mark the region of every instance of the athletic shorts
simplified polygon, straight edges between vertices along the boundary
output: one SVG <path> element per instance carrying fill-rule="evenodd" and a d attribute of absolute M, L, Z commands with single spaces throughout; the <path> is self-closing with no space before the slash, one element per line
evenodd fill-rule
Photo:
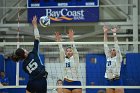
<path fill-rule="evenodd" d="M 81 86 L 81 82 L 79 81 L 68 81 L 64 79 L 63 84 L 63 86 Z M 75 89 L 81 89 L 79 88 L 64 88 L 70 90 L 71 91 Z"/>
<path fill-rule="evenodd" d="M 122 79 L 111 79 L 113 80 L 106 79 L 106 85 L 109 86 L 119 86 L 123 85 Z"/>
<path fill-rule="evenodd" d="M 47 91 L 47 81 L 45 77 L 42 77 L 42 78 L 29 81 L 28 82 L 26 89 L 27 90 L 32 93 L 46 93 Z"/>

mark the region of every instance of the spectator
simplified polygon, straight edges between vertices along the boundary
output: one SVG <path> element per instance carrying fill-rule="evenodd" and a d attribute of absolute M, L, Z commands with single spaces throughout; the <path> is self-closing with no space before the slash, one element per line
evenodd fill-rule
<path fill-rule="evenodd" d="M 1 71 L 0 74 L 0 83 L 4 86 L 5 86 L 9 85 L 9 81 L 7 76 L 6 76 L 4 71 Z M 8 89 L 2 89 L 1 88 L 0 93 L 8 93 Z"/>
<path fill-rule="evenodd" d="M 62 86 L 63 85 L 63 81 L 60 79 L 58 80 L 57 81 L 56 86 Z M 63 93 L 63 89 L 61 88 L 57 88 L 56 91 L 57 89 L 57 93 Z"/>

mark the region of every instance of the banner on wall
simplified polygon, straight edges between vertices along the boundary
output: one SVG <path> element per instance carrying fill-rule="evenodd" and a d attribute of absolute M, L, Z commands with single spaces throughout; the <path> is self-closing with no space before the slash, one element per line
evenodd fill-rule
<path fill-rule="evenodd" d="M 72 7 L 70 8 L 28 8 L 28 22 L 31 23 L 31 21 L 34 15 L 35 15 L 39 18 L 38 19 L 43 16 L 48 16 L 50 19 L 51 23 L 66 23 L 81 22 L 98 22 L 99 20 L 99 8 L 97 7 L 78 7 L 76 8 Z"/>
<path fill-rule="evenodd" d="M 27 5 L 28 9 L 30 7 L 76 7 L 74 6 L 79 7 L 98 7 L 99 5 L 99 0 L 27 0 Z"/>

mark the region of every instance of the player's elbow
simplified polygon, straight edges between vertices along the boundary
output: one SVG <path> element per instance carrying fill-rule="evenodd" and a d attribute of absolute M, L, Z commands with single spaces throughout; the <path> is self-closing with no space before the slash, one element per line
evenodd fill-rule
<path fill-rule="evenodd" d="M 40 39 L 40 36 L 35 36 L 35 39 L 38 40 Z"/>

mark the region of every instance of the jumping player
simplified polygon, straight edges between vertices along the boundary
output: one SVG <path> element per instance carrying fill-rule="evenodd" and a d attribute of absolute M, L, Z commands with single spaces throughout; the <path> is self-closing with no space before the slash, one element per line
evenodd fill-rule
<path fill-rule="evenodd" d="M 61 43 L 60 45 L 59 43 L 60 55 L 60 60 L 63 62 L 64 66 L 64 72 L 65 76 L 64 74 L 63 86 L 81 86 L 81 81 L 79 81 L 78 71 L 79 61 L 79 55 L 77 50 L 74 44 L 73 45 L 72 47 L 67 47 L 65 51 L 64 50 Z M 63 93 L 82 93 L 82 89 L 78 88 L 64 88 L 63 91 Z M 74 33 L 72 29 L 71 28 L 68 32 L 68 36 L 71 42 L 74 42 L 74 37 L 73 39 Z M 61 41 L 61 35 L 57 32 L 55 33 L 56 39 L 56 41 L 59 42 Z"/>
<path fill-rule="evenodd" d="M 121 52 L 119 47 L 117 38 L 116 33 L 118 29 L 115 27 L 114 27 L 110 30 L 113 32 L 114 40 L 115 43 L 114 48 L 110 49 L 109 48 L 106 42 L 108 41 L 107 34 L 107 33 L 109 30 L 110 29 L 106 26 L 103 27 L 104 35 L 104 43 L 105 41 L 104 46 L 104 50 L 106 57 L 106 61 L 107 59 L 106 64 L 106 69 L 105 76 L 107 85 L 112 86 L 117 86 L 122 85 L 122 81 L 120 77 L 120 72 L 121 68 L 122 58 Z M 124 90 L 119 88 L 120 89 L 116 88 L 114 89 L 108 88 L 110 89 L 106 89 L 106 93 L 124 93 Z"/>
<path fill-rule="evenodd" d="M 40 37 L 39 32 L 37 26 L 37 18 L 38 17 L 34 16 L 32 22 L 32 23 L 34 30 L 34 35 L 35 37 L 33 49 L 31 52 L 29 52 L 25 49 L 21 48 L 18 48 L 12 56 L 13 61 L 17 62 L 21 60 L 23 60 L 23 66 L 22 64 L 23 69 L 29 76 L 29 80 L 27 84 L 26 91 L 26 93 L 46 93 L 47 91 L 47 81 L 46 79 L 48 74 L 45 70 L 45 66 L 42 63 L 39 56 L 39 41 Z"/>

